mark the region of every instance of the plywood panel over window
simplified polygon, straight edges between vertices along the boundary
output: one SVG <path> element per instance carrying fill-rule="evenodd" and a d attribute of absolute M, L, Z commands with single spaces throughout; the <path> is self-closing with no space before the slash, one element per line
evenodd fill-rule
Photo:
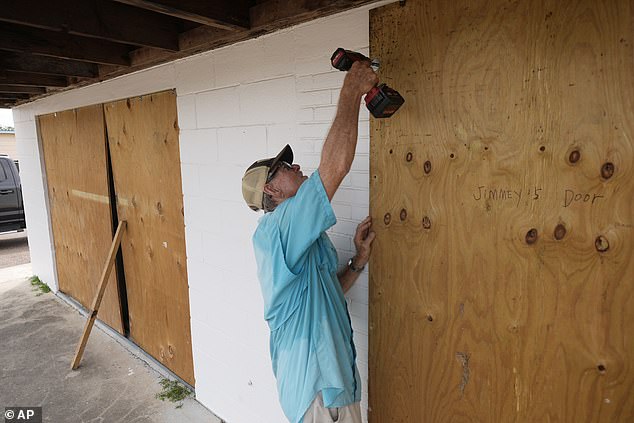
<path fill-rule="evenodd" d="M 77 300 L 86 307 L 90 307 L 98 285 L 100 276 L 113 238 L 113 233 L 109 194 L 106 141 L 102 105 L 97 105 L 42 116 L 38 118 L 40 134 L 45 165 L 59 287 L 61 291 Z M 116 272 L 112 272 L 97 317 L 121 333 L 123 333 Z"/>
<path fill-rule="evenodd" d="M 183 206 L 175 93 L 170 91 L 105 104 L 105 110 L 119 218 L 127 221 L 127 231 L 122 241 L 122 249 L 129 308 L 130 338 L 141 347 L 190 384 L 194 385 L 184 230 Z"/>
<path fill-rule="evenodd" d="M 370 423 L 583 421 L 634 422 L 634 188 L 634 14 L 631 1 L 469 1 L 413 0 L 377 9 L 371 13 L 371 55 L 381 59 L 380 77 L 403 94 L 407 102 L 392 119 L 371 122 L 371 212 L 377 234 L 370 272 Z"/>

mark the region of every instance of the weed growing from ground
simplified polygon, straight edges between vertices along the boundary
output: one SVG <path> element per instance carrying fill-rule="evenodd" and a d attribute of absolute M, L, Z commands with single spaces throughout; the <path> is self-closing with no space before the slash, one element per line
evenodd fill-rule
<path fill-rule="evenodd" d="M 40 280 L 38 276 L 34 275 L 29 280 L 31 284 L 34 288 L 33 291 L 39 291 L 37 295 L 35 296 L 39 296 L 45 293 L 47 293 L 51 291 L 49 287 L 44 283 Z"/>
<path fill-rule="evenodd" d="M 190 390 L 179 382 L 170 380 L 163 377 L 159 382 L 162 387 L 162 391 L 156 394 L 156 398 L 163 401 L 167 400 L 171 402 L 181 402 L 175 407 L 180 409 L 183 405 L 183 401 L 193 393 Z"/>

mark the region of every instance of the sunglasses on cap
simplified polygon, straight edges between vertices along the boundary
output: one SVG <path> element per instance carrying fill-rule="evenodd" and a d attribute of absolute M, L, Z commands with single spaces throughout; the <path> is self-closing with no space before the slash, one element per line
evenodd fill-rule
<path fill-rule="evenodd" d="M 275 168 L 269 175 L 266 181 L 266 183 L 270 182 L 275 176 L 279 170 L 280 168 L 284 168 L 288 170 L 292 169 L 292 165 L 284 161 L 280 161 Z"/>

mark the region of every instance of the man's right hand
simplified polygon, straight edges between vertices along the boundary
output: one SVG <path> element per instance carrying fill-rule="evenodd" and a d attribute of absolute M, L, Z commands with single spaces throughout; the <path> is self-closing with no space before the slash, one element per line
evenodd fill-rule
<path fill-rule="evenodd" d="M 342 90 L 349 90 L 353 93 L 361 96 L 365 94 L 378 84 L 379 80 L 377 75 L 371 67 L 369 61 L 355 61 L 352 65 L 345 78 Z"/>

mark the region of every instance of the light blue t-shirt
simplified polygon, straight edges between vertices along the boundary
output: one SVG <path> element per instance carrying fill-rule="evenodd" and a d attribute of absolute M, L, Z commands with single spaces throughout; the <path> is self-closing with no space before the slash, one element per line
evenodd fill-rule
<path fill-rule="evenodd" d="M 337 222 L 318 171 L 300 186 L 296 195 L 280 204 L 274 212 L 265 214 L 261 219 L 253 237 L 253 242 L 264 303 L 264 316 L 270 328 L 270 351 L 281 404 L 285 414 L 291 423 L 301 423 L 305 412 L 321 390 L 325 407 L 341 407 L 361 400 L 361 387 L 349 314 L 341 286 L 337 277 L 337 253 L 325 231 Z"/>

